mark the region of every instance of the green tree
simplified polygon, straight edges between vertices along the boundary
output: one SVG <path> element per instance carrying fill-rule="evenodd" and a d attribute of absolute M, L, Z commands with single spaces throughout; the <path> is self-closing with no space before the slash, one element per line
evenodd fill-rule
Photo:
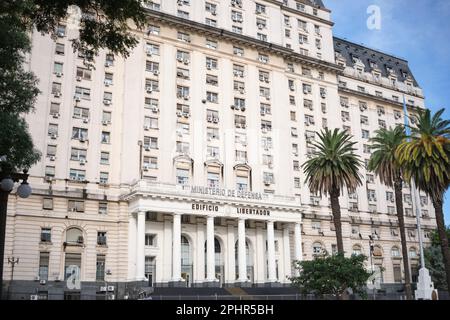
<path fill-rule="evenodd" d="M 396 151 L 406 136 L 403 126 L 398 126 L 393 129 L 381 129 L 377 131 L 375 136 L 370 140 L 372 143 L 371 149 L 372 153 L 369 163 L 368 169 L 377 175 L 382 183 L 389 187 L 393 187 L 395 191 L 395 196 L 397 216 L 399 224 L 402 248 L 403 264 L 405 272 L 405 289 L 408 300 L 412 300 L 411 278 L 408 257 L 408 251 L 406 239 L 406 235 L 404 218 L 403 197 L 402 188 L 403 190 L 403 177 L 401 167 L 396 157 Z"/>
<path fill-rule="evenodd" d="M 411 127 L 411 135 L 410 140 L 402 143 L 397 151 L 397 155 L 399 162 L 403 169 L 406 179 L 412 179 L 419 189 L 427 193 L 431 198 L 435 209 L 437 226 L 446 274 L 448 288 L 450 289 L 450 255 L 449 242 L 447 237 L 443 211 L 443 203 L 444 195 L 450 184 L 450 121 L 441 119 L 444 109 L 442 109 L 432 116 L 430 110 L 419 111 L 417 118 L 417 123 L 415 127 Z"/>
<path fill-rule="evenodd" d="M 316 256 L 312 261 L 296 261 L 294 266 L 299 272 L 299 276 L 291 278 L 292 284 L 300 289 L 303 294 L 315 294 L 323 297 L 325 295 L 333 295 L 340 299 L 344 299 L 347 289 L 351 289 L 354 294 L 358 294 L 364 298 L 367 296 L 366 288 L 368 279 L 374 274 L 367 271 L 364 264 L 367 259 L 365 255 L 353 255 L 348 259 L 342 254 L 330 255 L 322 255 Z"/>
<path fill-rule="evenodd" d="M 320 141 L 312 144 L 316 149 L 312 158 L 303 164 L 302 167 L 306 175 L 306 182 L 309 186 L 310 192 L 315 194 L 320 193 L 324 193 L 329 194 L 331 203 L 332 212 L 336 233 L 338 253 L 344 254 L 341 221 L 341 213 L 339 197 L 344 186 L 352 193 L 362 182 L 362 178 L 359 172 L 362 164 L 359 156 L 354 153 L 355 149 L 354 147 L 355 143 L 351 141 L 351 137 L 347 132 L 336 129 L 333 131 L 326 129 L 317 135 Z"/>
<path fill-rule="evenodd" d="M 424 256 L 426 266 L 429 270 L 436 289 L 448 291 L 448 287 L 446 281 L 446 274 L 440 244 L 439 234 L 435 231 L 430 234 L 432 242 L 431 246 L 424 248 Z M 447 237 L 450 242 L 450 227 L 447 227 Z"/>

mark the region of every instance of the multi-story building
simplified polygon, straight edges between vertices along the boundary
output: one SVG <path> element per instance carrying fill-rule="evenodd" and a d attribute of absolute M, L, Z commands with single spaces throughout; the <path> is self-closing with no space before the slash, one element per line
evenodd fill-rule
<path fill-rule="evenodd" d="M 350 131 L 358 142 L 360 155 L 365 159 L 370 158 L 369 139 L 378 128 L 392 126 L 403 121 L 402 101 L 404 95 L 411 111 L 424 107 L 424 97 L 405 60 L 333 37 L 330 13 L 320 0 L 260 0 L 198 1 L 181 0 L 177 1 L 154 1 L 148 5 L 148 29 L 133 32 L 140 41 L 127 60 L 104 51 L 94 58 L 94 68 L 89 67 L 92 57 L 71 51 L 71 40 L 78 32 L 69 24 L 59 24 L 57 40 L 33 32 L 29 66 L 40 79 L 40 91 L 35 113 L 28 118 L 35 145 L 43 154 L 41 161 L 30 170 L 33 195 L 25 200 L 11 194 L 8 210 L 6 256 L 20 257 L 9 291 L 14 297 L 36 295 L 53 299 L 78 297 L 91 298 L 110 290 L 121 296 L 140 286 L 242 286 L 289 285 L 293 260 L 312 259 L 316 253 L 335 251 L 335 233 L 328 199 L 309 193 L 301 167 L 314 150 L 311 143 L 322 128 L 343 128 Z M 354 194 L 344 193 L 341 199 L 345 252 L 370 255 L 370 243 L 374 244 L 372 267 L 378 269 L 378 281 L 384 283 L 401 282 L 403 277 L 400 241 L 392 190 L 387 188 L 370 172 L 364 172 L 366 183 Z M 413 274 L 417 273 L 418 241 L 410 191 L 405 187 L 408 244 Z M 422 195 L 421 206 L 425 236 L 435 225 L 433 208 L 427 198 Z M 11 268 L 5 267 L 4 278 L 11 281 Z"/>

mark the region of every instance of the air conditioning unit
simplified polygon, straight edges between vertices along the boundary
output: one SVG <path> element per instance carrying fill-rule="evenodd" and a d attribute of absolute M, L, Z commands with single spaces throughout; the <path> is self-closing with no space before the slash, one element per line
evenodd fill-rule
<path fill-rule="evenodd" d="M 185 65 L 187 65 L 191 62 L 190 61 L 189 59 L 184 59 L 184 61 L 183 61 Z"/>
<path fill-rule="evenodd" d="M 56 133 L 52 133 L 54 134 L 51 134 L 51 139 L 56 139 L 58 137 Z"/>
<path fill-rule="evenodd" d="M 148 164 L 144 164 L 144 171 L 148 171 L 150 169 L 150 165 Z"/>
<path fill-rule="evenodd" d="M 217 118 L 213 118 L 213 121 L 214 123 L 218 123 L 219 119 Z"/>
<path fill-rule="evenodd" d="M 207 119 L 208 122 L 212 122 L 213 118 L 210 116 L 208 116 Z M 177 112 L 177 114 L 178 114 L 178 113 Z M 181 114 L 180 113 L 180 115 L 181 115 Z"/>
<path fill-rule="evenodd" d="M 74 100 L 78 102 L 82 100 L 81 99 L 80 96 L 76 95 L 74 96 Z"/>
<path fill-rule="evenodd" d="M 151 125 L 144 125 L 144 130 L 148 131 L 148 129 L 149 131 L 151 127 L 149 126 Z"/>
<path fill-rule="evenodd" d="M 78 140 L 82 143 L 86 142 L 86 138 L 82 137 Z"/>
<path fill-rule="evenodd" d="M 112 62 L 108 61 L 105 62 L 105 67 L 109 67 L 112 66 Z"/>
<path fill-rule="evenodd" d="M 76 79 L 76 81 L 81 81 L 82 79 L 82 77 L 81 76 L 77 76 Z"/>
<path fill-rule="evenodd" d="M 60 116 L 60 114 L 58 113 L 54 113 L 52 114 L 53 118 L 58 119 Z"/>
<path fill-rule="evenodd" d="M 105 286 L 101 286 L 99 290 L 101 292 L 106 292 L 107 291 L 107 287 Z"/>
<path fill-rule="evenodd" d="M 107 289 L 109 291 L 114 291 L 115 289 L 115 287 L 113 286 L 108 286 Z"/>
<path fill-rule="evenodd" d="M 80 166 L 81 165 L 85 165 L 86 164 L 86 160 L 84 159 L 79 159 Z"/>
<path fill-rule="evenodd" d="M 261 129 L 262 133 L 264 133 L 264 134 L 268 132 L 267 127 L 266 129 L 265 127 Z"/>
<path fill-rule="evenodd" d="M 183 112 L 183 117 L 188 118 L 190 117 L 190 113 L 188 112 Z"/>
<path fill-rule="evenodd" d="M 103 125 L 107 125 L 110 124 L 110 121 L 106 120 L 103 120 L 102 123 Z"/>
<path fill-rule="evenodd" d="M 152 93 L 153 89 L 152 91 L 152 87 L 146 87 L 146 92 L 148 93 Z"/>
<path fill-rule="evenodd" d="M 85 124 L 89 123 L 89 118 L 83 118 L 83 123 L 85 123 Z"/>
<path fill-rule="evenodd" d="M 62 77 L 63 74 L 61 72 L 57 72 L 55 73 L 56 77 Z"/>
<path fill-rule="evenodd" d="M 271 185 L 271 181 L 269 180 L 264 180 L 264 184 L 267 186 L 270 186 Z"/>
<path fill-rule="evenodd" d="M 111 103 L 111 100 L 104 99 L 103 102 L 103 104 L 108 105 L 112 104 Z"/>
<path fill-rule="evenodd" d="M 184 100 L 189 100 L 190 98 L 190 97 L 186 95 L 184 96 L 183 97 Z"/>
<path fill-rule="evenodd" d="M 54 97 L 60 97 L 61 96 L 61 92 L 57 91 L 55 92 L 54 93 Z"/>
<path fill-rule="evenodd" d="M 40 284 L 43 285 L 47 284 L 46 283 L 46 280 L 40 280 Z"/>
<path fill-rule="evenodd" d="M 264 26 L 263 24 L 257 24 L 258 29 L 261 30 L 265 27 Z"/>
<path fill-rule="evenodd" d="M 214 16 L 218 15 L 217 14 L 217 12 L 215 11 L 211 11 L 211 14 Z"/>
<path fill-rule="evenodd" d="M 154 70 L 153 73 L 156 77 L 157 76 L 159 75 L 159 70 Z"/>
<path fill-rule="evenodd" d="M 38 300 L 38 295 L 30 295 L 30 300 Z"/>
<path fill-rule="evenodd" d="M 159 108 L 155 106 L 152 106 L 151 108 L 152 112 L 157 113 L 159 110 Z"/>
<path fill-rule="evenodd" d="M 291 86 L 289 87 L 291 91 L 294 91 L 295 89 L 295 87 L 293 86 Z"/>
<path fill-rule="evenodd" d="M 239 92 L 241 94 L 245 94 L 245 90 L 244 89 L 240 89 Z"/>
<path fill-rule="evenodd" d="M 56 156 L 51 156 L 49 157 L 50 161 L 55 161 L 56 160 Z"/>

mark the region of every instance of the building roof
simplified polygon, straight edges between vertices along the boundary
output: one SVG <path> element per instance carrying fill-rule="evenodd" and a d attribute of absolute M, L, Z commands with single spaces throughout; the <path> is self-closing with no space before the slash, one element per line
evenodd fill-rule
<path fill-rule="evenodd" d="M 413 81 L 414 86 L 419 87 L 417 82 L 409 67 L 407 60 L 382 52 L 378 50 L 369 48 L 365 46 L 351 42 L 341 38 L 334 37 L 334 49 L 338 57 L 343 57 L 346 61 L 346 65 L 352 67 L 355 65 L 355 61 L 364 65 L 365 71 L 371 73 L 373 69 L 373 65 L 375 64 L 383 77 L 388 77 L 393 74 L 396 75 L 398 81 L 403 82 L 408 79 Z"/>

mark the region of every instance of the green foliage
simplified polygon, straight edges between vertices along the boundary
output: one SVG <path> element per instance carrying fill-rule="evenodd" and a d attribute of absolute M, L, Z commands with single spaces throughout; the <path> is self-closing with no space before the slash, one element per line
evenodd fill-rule
<path fill-rule="evenodd" d="M 56 37 L 56 26 L 68 17 L 68 6 L 75 6 L 79 8 L 79 38 L 71 39 L 74 50 L 81 50 L 88 56 L 94 56 L 102 49 L 107 49 L 112 53 L 128 57 L 130 51 L 139 41 L 132 35 L 131 28 L 143 29 L 146 21 L 145 11 L 140 0 L 123 0 L 119 1 L 99 0 L 62 0 L 58 1 L 40 0 L 2 0 L 0 4 L 0 127 L 1 132 L 0 143 L 0 169 L 2 175 L 28 168 L 40 160 L 40 153 L 34 149 L 32 139 L 29 133 L 28 128 L 22 116 L 33 111 L 36 99 L 40 92 L 37 87 L 38 81 L 32 72 L 28 72 L 24 68 L 26 54 L 30 52 L 30 44 L 29 33 L 35 29 L 39 32 Z"/>
<path fill-rule="evenodd" d="M 306 174 L 306 180 L 312 193 L 326 193 L 330 194 L 339 190 L 344 187 L 352 191 L 362 184 L 362 177 L 358 170 L 363 166 L 359 156 L 353 152 L 356 150 L 353 146 L 357 143 L 351 141 L 351 137 L 347 132 L 336 129 L 333 132 L 327 129 L 318 134 L 320 141 L 312 145 L 316 148 L 312 158 L 303 164 L 303 168 Z"/>
<path fill-rule="evenodd" d="M 432 242 L 432 246 L 440 246 L 440 241 L 438 232 L 436 230 L 431 233 L 430 232 L 430 237 Z M 446 229 L 446 232 L 449 243 L 450 241 L 450 227 L 449 225 Z"/>
<path fill-rule="evenodd" d="M 295 267 L 300 272 L 298 277 L 292 277 L 291 280 L 294 286 L 298 287 L 303 294 L 332 295 L 340 297 L 345 293 L 347 289 L 352 289 L 353 293 L 358 294 L 364 298 L 366 297 L 366 283 L 373 273 L 366 270 L 364 263 L 368 258 L 363 255 L 353 255 L 348 259 L 342 254 L 337 254 L 332 256 L 326 255 L 317 256 L 311 261 L 295 261 Z"/>
<path fill-rule="evenodd" d="M 439 243 L 437 245 L 433 245 L 424 249 L 424 254 L 425 264 L 429 271 L 433 282 L 436 289 L 447 291 L 446 273 L 441 249 Z"/>
<path fill-rule="evenodd" d="M 377 131 L 375 136 L 370 140 L 372 143 L 371 149 L 372 153 L 369 163 L 368 169 L 376 174 L 380 179 L 382 183 L 389 187 L 393 187 L 395 180 L 401 177 L 401 167 L 398 162 L 396 156 L 396 152 L 399 146 L 406 137 L 404 128 L 402 126 L 398 126 L 393 129 L 381 129 Z"/>
<path fill-rule="evenodd" d="M 6 156 L 7 160 L 6 162 L 0 162 L 0 167 L 2 172 L 20 171 L 20 170 L 29 168 L 40 159 L 40 152 L 34 149 L 32 139 L 28 131 L 28 127 L 26 121 L 22 118 L 15 114 L 3 113 L 0 113 L 1 132 L 0 139 L 0 155 Z"/>
<path fill-rule="evenodd" d="M 419 111 L 416 127 L 411 127 L 411 141 L 406 141 L 401 144 L 396 153 L 399 162 L 404 170 L 405 176 L 408 180 L 412 178 L 419 189 L 427 193 L 436 202 L 442 202 L 444 193 L 448 188 L 450 184 L 450 121 L 440 118 L 445 110 L 444 108 L 431 117 L 431 110 Z"/>

